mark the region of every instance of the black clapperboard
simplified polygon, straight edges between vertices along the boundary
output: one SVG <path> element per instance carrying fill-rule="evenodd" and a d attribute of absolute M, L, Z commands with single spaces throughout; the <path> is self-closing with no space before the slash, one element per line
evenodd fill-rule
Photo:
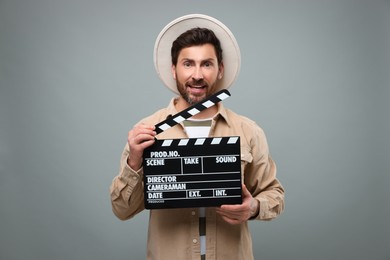
<path fill-rule="evenodd" d="M 193 138 L 183 139 L 157 139 L 153 145 L 145 149 L 143 156 L 144 182 L 144 201 L 146 209 L 158 209 L 219 206 L 225 204 L 242 204 L 240 141 L 240 136 L 229 136 L 227 137 Z M 157 124 L 155 129 L 158 134 L 209 107 L 229 97 L 230 93 L 226 90 L 222 90 L 208 98 Z"/>

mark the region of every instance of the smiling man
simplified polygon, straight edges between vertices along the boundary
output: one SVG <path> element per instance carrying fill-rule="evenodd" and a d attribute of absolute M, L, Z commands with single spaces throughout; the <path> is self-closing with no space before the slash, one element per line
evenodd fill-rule
<path fill-rule="evenodd" d="M 222 78 L 223 72 L 223 68 L 222 57 L 218 59 L 215 45 L 219 45 L 218 39 L 214 36 L 208 41 L 215 41 L 213 44 L 209 43 L 190 42 L 194 35 L 200 39 L 209 35 L 215 35 L 207 29 L 196 28 L 181 35 L 172 45 L 172 73 L 173 77 L 176 81 L 177 89 L 181 96 L 177 99 L 176 106 L 177 110 L 180 111 L 188 107 L 201 101 L 207 97 L 215 93 L 217 88 L 216 85 L 217 81 Z M 216 113 L 216 106 L 214 106 L 206 112 L 211 116 Z M 192 44 L 202 44 L 188 47 L 185 46 L 189 44 L 188 41 Z M 199 115 L 195 115 L 194 118 L 199 117 L 203 117 L 206 115 L 203 114 Z M 181 51 L 178 53 L 177 49 Z"/>
<path fill-rule="evenodd" d="M 247 220 L 270 220 L 280 215 L 284 208 L 284 189 L 276 177 L 276 166 L 270 155 L 264 132 L 255 122 L 224 107 L 221 103 L 217 103 L 179 124 L 159 134 L 160 139 L 207 137 L 240 136 L 241 144 L 242 204 L 234 205 L 223 205 L 219 207 L 166 209 L 150 210 L 147 252 L 147 259 L 178 259 L 248 260 L 253 259 L 252 241 Z M 113 180 L 110 191 L 113 211 L 118 218 L 124 220 L 131 218 L 145 209 L 144 203 L 142 158 L 144 150 L 155 142 L 156 133 L 154 127 L 158 123 L 221 90 L 230 87 L 238 75 L 240 64 L 240 54 L 237 42 L 228 28 L 216 19 L 203 15 L 188 15 L 177 19 L 166 26 L 157 38 L 155 48 L 155 64 L 157 72 L 165 85 L 177 95 L 167 107 L 142 120 L 129 131 L 128 140 L 122 155 L 119 174 Z"/>
<path fill-rule="evenodd" d="M 182 34 L 172 45 L 172 71 L 173 77 L 176 81 L 178 90 L 181 96 L 191 105 L 201 101 L 215 92 L 217 80 L 222 78 L 223 74 L 222 51 L 218 40 L 209 29 L 196 28 Z M 209 37 L 205 43 L 194 41 L 195 36 L 199 39 Z M 210 37 L 209 35 L 213 35 L 215 37 Z"/>

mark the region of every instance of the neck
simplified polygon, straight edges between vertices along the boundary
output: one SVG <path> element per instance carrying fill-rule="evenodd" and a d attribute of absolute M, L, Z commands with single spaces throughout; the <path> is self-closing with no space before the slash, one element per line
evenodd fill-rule
<path fill-rule="evenodd" d="M 204 110 L 192 117 L 192 118 L 197 119 L 207 119 L 211 118 L 217 113 L 218 109 L 219 108 L 215 105 L 212 106 Z M 175 106 L 176 110 L 179 111 L 186 109 L 191 106 L 186 100 L 181 97 L 179 97 L 176 99 Z"/>

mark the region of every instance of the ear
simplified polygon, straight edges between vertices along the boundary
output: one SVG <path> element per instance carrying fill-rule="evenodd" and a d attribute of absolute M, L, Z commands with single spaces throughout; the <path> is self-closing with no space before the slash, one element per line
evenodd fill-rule
<path fill-rule="evenodd" d="M 219 80 L 222 79 L 224 71 L 224 65 L 222 61 L 219 66 L 218 77 Z"/>
<path fill-rule="evenodd" d="M 175 65 L 172 65 L 171 68 L 171 72 L 174 80 L 175 79 L 176 81 L 176 69 Z"/>

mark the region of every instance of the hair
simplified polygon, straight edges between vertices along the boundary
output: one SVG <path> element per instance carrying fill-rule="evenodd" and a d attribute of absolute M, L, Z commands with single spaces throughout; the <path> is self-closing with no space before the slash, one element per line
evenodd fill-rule
<path fill-rule="evenodd" d="M 220 42 L 212 30 L 205 28 L 198 28 L 198 27 L 189 30 L 181 34 L 172 44 L 171 50 L 171 54 L 172 64 L 175 65 L 177 64 L 178 58 L 180 51 L 184 48 L 195 46 L 200 46 L 206 44 L 212 44 L 214 47 L 216 53 L 218 64 L 221 64 L 222 60 L 222 50 Z"/>

